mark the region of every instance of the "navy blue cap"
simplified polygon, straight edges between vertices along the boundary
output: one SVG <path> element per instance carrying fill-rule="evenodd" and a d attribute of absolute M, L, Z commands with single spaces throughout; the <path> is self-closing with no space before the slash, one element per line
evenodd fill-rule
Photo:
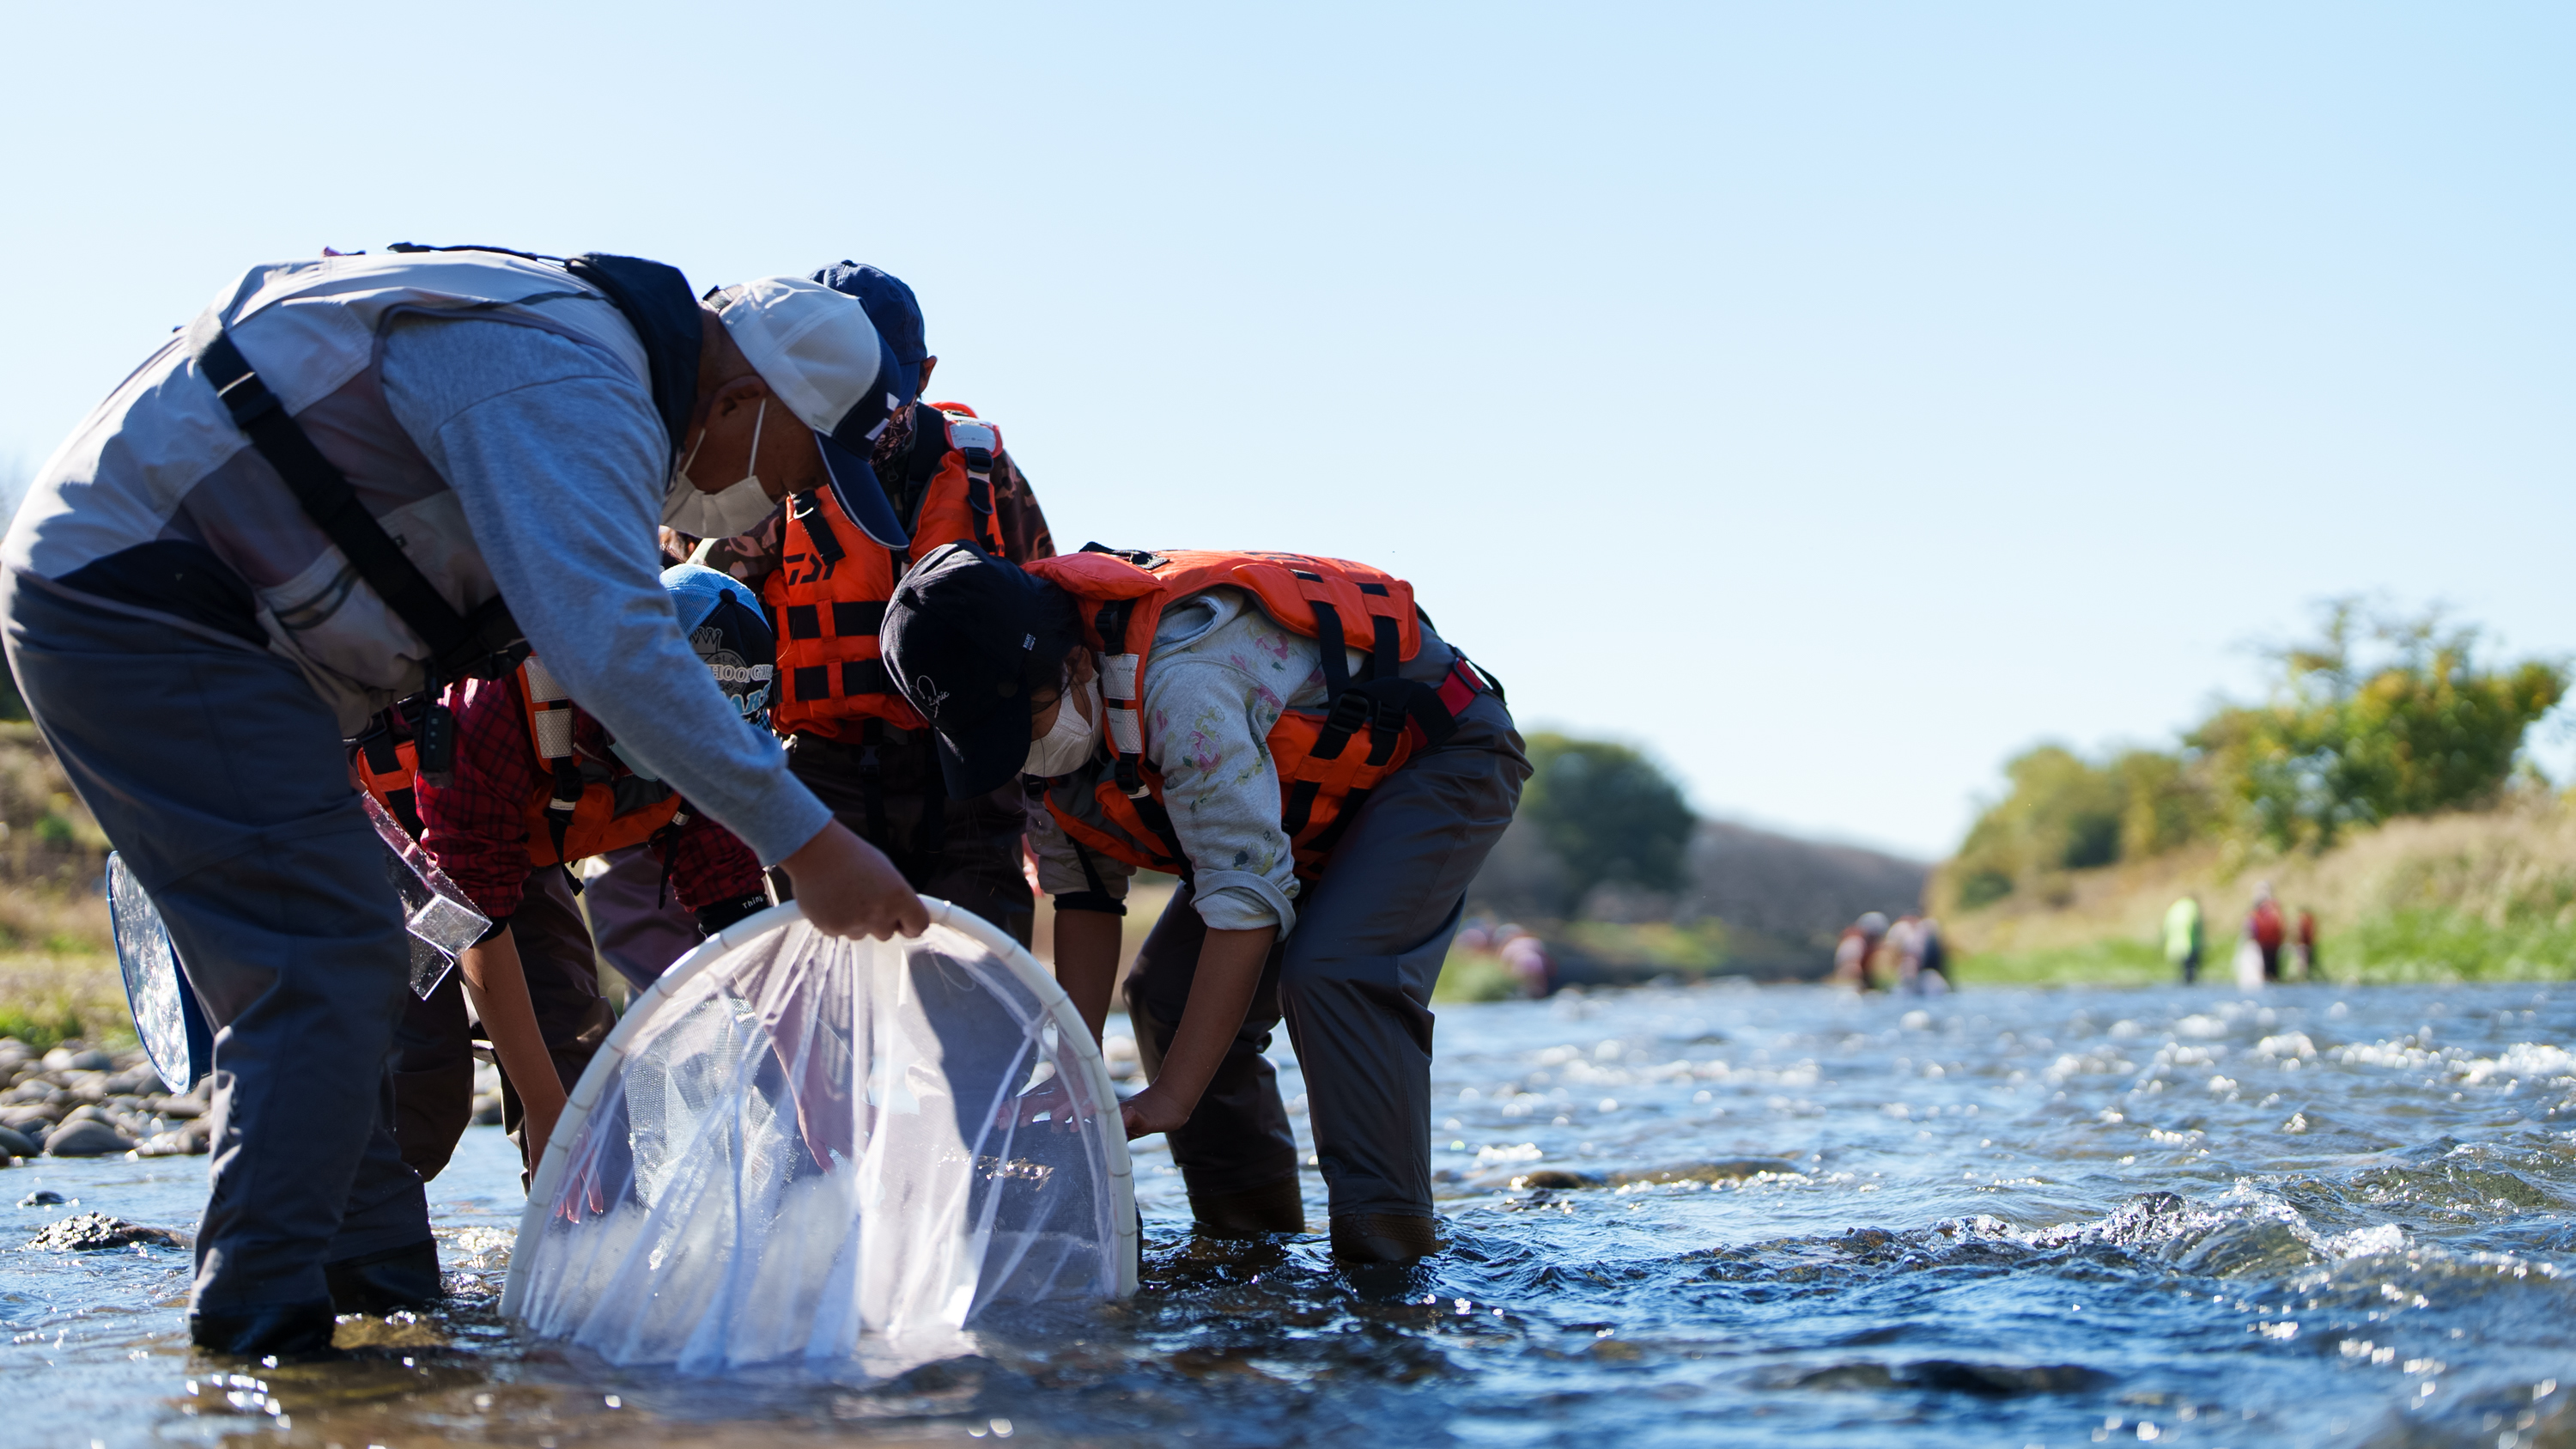
<path fill-rule="evenodd" d="M 914 369 L 928 356 L 923 318 L 914 293 L 905 282 L 878 268 L 845 260 L 812 273 L 812 279 L 860 301 L 881 337 L 890 344 L 898 364 Z"/>
<path fill-rule="evenodd" d="M 880 354 L 876 400 L 886 406 L 853 407 L 831 434 L 813 433 L 841 510 L 880 546 L 899 551 L 909 548 L 908 537 L 871 463 L 877 436 L 889 420 L 918 397 L 920 374 L 917 365 L 904 365 L 894 339 L 879 325 Z M 903 285 L 889 276 L 884 279 L 899 288 Z M 890 393 L 884 387 L 888 379 L 893 379 Z M 875 321 L 874 308 L 869 308 L 871 323 Z"/>
<path fill-rule="evenodd" d="M 904 576 L 888 605 L 879 633 L 882 658 L 892 683 L 932 726 L 949 795 L 964 800 L 997 789 L 1020 773 L 1031 749 L 1031 714 L 1024 686 L 1042 653 L 1068 647 L 1046 617 L 1044 582 L 963 542 L 937 548 Z"/>

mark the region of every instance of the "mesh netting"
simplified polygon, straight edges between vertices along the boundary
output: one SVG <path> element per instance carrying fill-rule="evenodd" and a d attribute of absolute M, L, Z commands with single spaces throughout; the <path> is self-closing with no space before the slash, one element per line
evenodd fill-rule
<path fill-rule="evenodd" d="M 620 1364 L 674 1363 L 696 1373 L 791 1359 L 854 1360 L 947 1338 L 1015 1305 L 1123 1296 L 1134 1290 L 1137 1227 L 1116 1098 L 1089 1034 L 1053 979 L 1015 943 L 969 913 L 931 901 L 935 926 L 918 941 L 877 942 L 823 938 L 786 905 L 738 924 L 675 965 L 628 1013 L 578 1084 L 543 1159 L 513 1255 L 503 1309 L 543 1336 L 571 1339 Z"/>

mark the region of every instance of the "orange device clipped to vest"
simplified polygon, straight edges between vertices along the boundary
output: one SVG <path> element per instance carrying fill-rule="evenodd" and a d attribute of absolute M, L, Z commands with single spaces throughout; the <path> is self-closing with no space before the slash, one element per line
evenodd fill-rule
<path fill-rule="evenodd" d="M 388 710 L 371 721 L 369 730 L 351 743 L 352 768 L 357 784 L 380 803 L 416 839 L 422 832 L 415 792 L 418 769 L 416 744 L 409 738 L 395 739 Z"/>
<path fill-rule="evenodd" d="M 1285 710 L 1266 737 L 1282 790 L 1281 823 L 1295 852 L 1298 876 L 1314 880 L 1367 795 L 1420 749 L 1446 739 L 1474 695 L 1488 688 L 1460 656 L 1437 687 L 1399 677 L 1399 665 L 1421 651 L 1421 628 L 1410 585 L 1369 565 L 1297 554 L 1210 551 L 1112 552 L 1091 544 L 1081 553 L 1027 563 L 1026 569 L 1077 598 L 1088 644 L 1100 652 L 1104 733 L 1112 753 L 1113 772 L 1095 786 L 1096 799 L 1115 830 L 1105 831 L 1070 814 L 1050 798 L 1048 809 L 1070 838 L 1130 865 L 1184 875 L 1191 873 L 1162 804 L 1161 774 L 1143 760 L 1142 694 L 1156 627 L 1167 606 L 1211 588 L 1229 586 L 1250 592 L 1274 623 L 1318 642 L 1329 704 L 1326 711 Z M 1358 679 L 1351 674 L 1343 648 L 1362 650 L 1366 662 Z"/>
<path fill-rule="evenodd" d="M 857 527 L 828 486 L 792 497 L 783 533 L 780 565 L 764 583 L 763 598 L 777 623 L 779 690 L 772 711 L 773 725 L 782 736 L 805 732 L 838 739 L 872 717 L 911 731 L 926 723 L 894 687 L 882 664 L 877 634 L 897 580 L 912 563 L 949 542 L 967 542 L 1000 558 L 991 473 L 1002 446 L 999 430 L 959 402 L 930 404 L 945 426 L 948 447 L 920 502 L 907 550 L 892 550 Z"/>
<path fill-rule="evenodd" d="M 581 760 L 573 746 L 574 706 L 567 693 L 533 654 L 520 667 L 515 682 L 542 777 L 526 808 L 528 858 L 532 867 L 576 861 L 630 845 L 648 842 L 664 831 L 686 823 L 682 798 L 667 784 Z"/>
<path fill-rule="evenodd" d="M 630 775 L 614 775 L 605 765 L 583 765 L 572 745 L 574 707 L 568 695 L 533 655 L 520 665 L 514 682 L 542 780 L 526 806 L 530 864 L 535 866 L 574 861 L 652 839 L 665 828 L 686 824 L 682 799 L 667 785 Z M 416 806 L 417 752 L 412 740 L 394 740 L 389 724 L 380 718 L 352 746 L 352 767 L 359 785 L 380 801 L 415 838 L 423 832 Z"/>

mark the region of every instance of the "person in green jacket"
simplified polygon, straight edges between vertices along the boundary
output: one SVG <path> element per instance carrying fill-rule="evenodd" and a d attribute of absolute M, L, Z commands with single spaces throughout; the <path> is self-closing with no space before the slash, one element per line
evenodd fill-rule
<path fill-rule="evenodd" d="M 2203 950 L 2203 921 L 2201 907 L 2195 895 L 2185 895 L 2172 904 L 2164 918 L 2164 952 L 2169 963 L 2178 968 L 2185 985 L 2194 983 L 2202 960 Z"/>

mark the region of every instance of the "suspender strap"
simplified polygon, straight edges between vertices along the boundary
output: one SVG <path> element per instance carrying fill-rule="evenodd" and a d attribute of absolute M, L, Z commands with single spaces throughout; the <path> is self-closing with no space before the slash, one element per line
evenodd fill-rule
<path fill-rule="evenodd" d="M 521 640 L 520 632 L 498 596 L 464 617 L 443 598 L 358 499 L 345 474 L 325 456 L 253 370 L 228 334 L 219 332 L 197 360 L 236 423 L 283 480 L 303 511 L 347 558 L 363 580 L 431 650 L 430 670 L 434 678 L 498 677 L 492 662 Z"/>

